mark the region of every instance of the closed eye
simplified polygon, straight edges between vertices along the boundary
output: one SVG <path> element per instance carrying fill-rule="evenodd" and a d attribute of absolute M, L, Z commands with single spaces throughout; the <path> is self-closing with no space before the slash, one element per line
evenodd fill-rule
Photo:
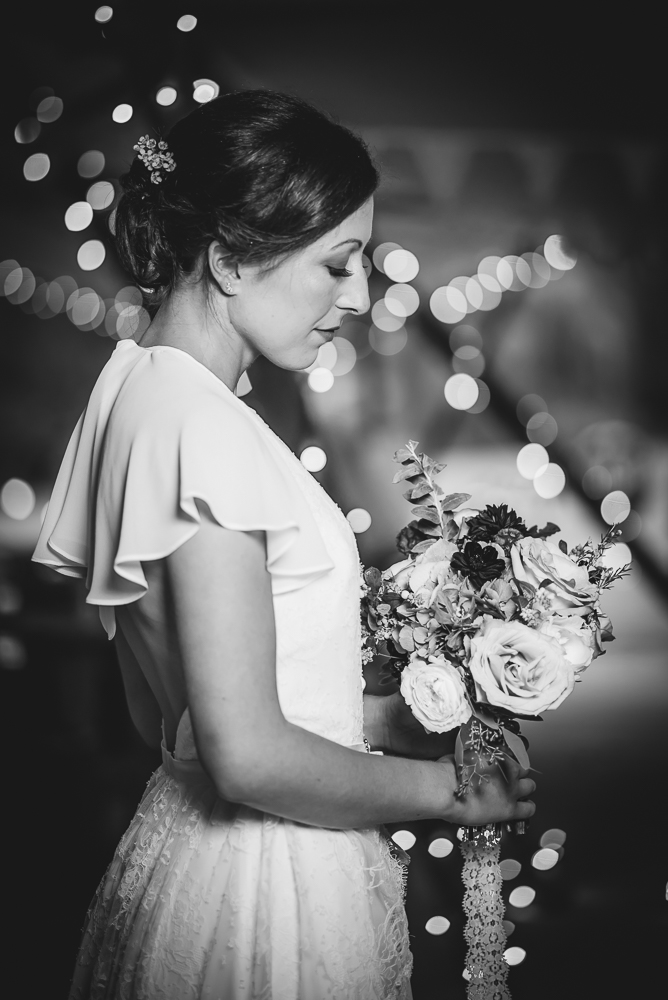
<path fill-rule="evenodd" d="M 329 271 L 332 276 L 344 278 L 345 277 L 350 277 L 354 273 L 346 268 L 339 268 L 329 265 L 327 265 Z"/>

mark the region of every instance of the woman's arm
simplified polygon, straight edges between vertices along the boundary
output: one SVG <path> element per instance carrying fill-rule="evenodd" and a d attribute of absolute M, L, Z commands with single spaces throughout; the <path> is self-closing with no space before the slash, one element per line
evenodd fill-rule
<path fill-rule="evenodd" d="M 435 760 L 454 751 L 457 729 L 444 733 L 427 733 L 421 723 L 416 719 L 400 693 L 397 691 L 391 694 L 381 696 L 368 694 L 364 694 L 364 727 L 365 735 L 373 750 L 381 750 L 385 753 L 425 760 Z"/>
<path fill-rule="evenodd" d="M 207 519 L 193 537 L 167 558 L 177 632 L 193 728 L 200 759 L 221 796 L 284 817 L 309 824 L 340 828 L 363 827 L 385 822 L 437 817 L 468 824 L 526 818 L 534 813 L 533 803 L 516 801 L 532 792 L 535 783 L 521 776 L 518 766 L 508 763 L 506 779 L 498 774 L 482 784 L 478 794 L 457 799 L 454 761 L 424 761 L 364 754 L 343 747 L 288 722 L 280 711 L 275 676 L 275 637 L 270 577 L 267 571 L 263 532 L 228 531 Z"/>

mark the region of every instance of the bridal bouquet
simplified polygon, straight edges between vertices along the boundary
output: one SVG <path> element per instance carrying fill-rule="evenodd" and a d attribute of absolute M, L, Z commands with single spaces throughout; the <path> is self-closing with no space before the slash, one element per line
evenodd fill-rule
<path fill-rule="evenodd" d="M 386 659 L 385 674 L 399 681 L 402 696 L 426 731 L 442 733 L 459 727 L 455 755 L 460 780 L 458 794 L 464 795 L 486 778 L 485 769 L 509 756 L 528 769 L 527 743 L 520 733 L 520 720 L 539 720 L 543 711 L 556 709 L 572 691 L 593 659 L 604 652 L 602 643 L 613 638 L 611 624 L 600 607 L 601 594 L 630 569 L 607 567 L 604 556 L 621 531 L 613 525 L 596 544 L 590 540 L 570 548 L 564 540 L 550 541 L 559 528 L 553 524 L 529 528 L 517 513 L 503 504 L 478 510 L 464 506 L 470 494 L 445 494 L 434 478 L 445 468 L 417 450 L 419 443 L 411 441 L 393 457 L 401 467 L 393 482 L 405 481 L 414 519 L 397 535 L 397 546 L 404 558 L 383 572 L 372 566 L 363 571 L 362 596 L 363 661 L 381 653 Z M 500 826 L 464 830 L 468 956 L 469 996 L 507 998 L 498 853 Z"/>

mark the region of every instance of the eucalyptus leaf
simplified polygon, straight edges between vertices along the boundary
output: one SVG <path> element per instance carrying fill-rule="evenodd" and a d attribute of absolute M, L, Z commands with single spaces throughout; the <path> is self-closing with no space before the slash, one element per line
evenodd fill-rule
<path fill-rule="evenodd" d="M 417 500 L 431 493 L 432 489 L 430 484 L 425 479 L 421 482 L 419 482 L 403 494 L 406 500 Z"/>
<path fill-rule="evenodd" d="M 395 474 L 392 481 L 395 484 L 403 480 L 416 476 L 420 476 L 422 473 L 420 468 L 413 463 L 406 465 Z"/>
<path fill-rule="evenodd" d="M 504 738 L 506 744 L 521 767 L 528 770 L 530 767 L 530 760 L 524 742 L 520 736 L 503 727 L 502 729 Z"/>
<path fill-rule="evenodd" d="M 421 506 L 416 506 L 411 508 L 411 512 L 420 518 L 440 525 L 440 519 L 438 511 L 432 506 L 423 505 Z"/>
<path fill-rule="evenodd" d="M 461 493 L 455 493 L 444 497 L 440 501 L 441 509 L 445 512 L 450 512 L 454 510 L 462 504 L 471 498 L 471 494 Z"/>
<path fill-rule="evenodd" d="M 458 768 L 462 768 L 464 763 L 464 744 L 462 743 L 461 728 L 456 737 L 454 753 L 455 761 Z"/>
<path fill-rule="evenodd" d="M 426 539 L 421 541 L 411 548 L 411 552 L 415 554 L 420 554 L 425 552 L 432 547 L 436 543 L 436 539 Z"/>

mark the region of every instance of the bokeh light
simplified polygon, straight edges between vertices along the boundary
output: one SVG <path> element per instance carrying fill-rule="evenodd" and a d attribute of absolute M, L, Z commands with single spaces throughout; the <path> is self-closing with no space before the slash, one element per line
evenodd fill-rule
<path fill-rule="evenodd" d="M 30 484 L 19 478 L 11 478 L 5 483 L 0 491 L 0 509 L 9 517 L 15 520 L 25 520 L 31 515 L 34 509 L 36 500 L 34 491 Z"/>
<path fill-rule="evenodd" d="M 516 878 L 521 871 L 522 866 L 520 862 L 514 859 L 504 859 L 499 864 L 501 875 L 504 880 L 510 880 Z"/>
<path fill-rule="evenodd" d="M 582 479 L 582 483 L 583 489 L 587 496 L 593 499 L 599 499 L 603 497 L 611 490 L 612 484 L 612 476 L 609 470 L 605 466 L 597 465 L 588 469 L 585 473 Z"/>
<path fill-rule="evenodd" d="M 526 432 L 528 439 L 532 442 L 538 443 L 544 446 L 549 446 L 556 438 L 558 434 L 558 426 L 555 419 L 548 412 L 540 412 L 531 416 L 526 423 Z"/>
<path fill-rule="evenodd" d="M 93 209 L 91 205 L 88 201 L 79 201 L 70 205 L 65 214 L 65 224 L 68 230 L 73 231 L 81 231 L 88 227 L 92 221 L 93 217 Z"/>
<path fill-rule="evenodd" d="M 111 20 L 113 13 L 113 7 L 105 5 L 97 9 L 94 16 L 96 21 L 99 23 L 106 23 Z"/>
<path fill-rule="evenodd" d="M 520 908 L 523 908 L 530 905 L 534 900 L 537 892 L 530 886 L 522 885 L 524 886 L 518 886 L 509 894 L 509 901 L 510 905 Z"/>
<path fill-rule="evenodd" d="M 476 403 L 479 393 L 479 389 L 475 379 L 465 373 L 452 375 L 445 383 L 444 391 L 445 399 L 452 408 L 459 410 L 467 410 Z"/>
<path fill-rule="evenodd" d="M 419 307 L 419 297 L 418 293 L 414 287 L 410 285 L 401 283 L 399 284 L 394 284 L 388 288 L 383 299 L 389 312 L 395 316 L 405 318 L 415 313 Z"/>
<path fill-rule="evenodd" d="M 311 472 L 319 472 L 324 468 L 327 462 L 327 456 L 324 450 L 317 446 L 308 446 L 301 451 L 300 460 L 306 469 Z"/>
<path fill-rule="evenodd" d="M 481 291 L 481 301 L 477 308 L 481 311 L 490 311 L 498 306 L 502 298 L 502 289 L 496 277 L 483 272 L 478 274 L 475 280 L 479 286 Z"/>
<path fill-rule="evenodd" d="M 116 303 L 115 307 L 118 311 L 118 315 L 116 321 L 116 334 L 119 339 L 138 339 L 143 334 L 150 324 L 150 316 L 147 310 L 141 306 L 134 304 L 128 304 Z"/>
<path fill-rule="evenodd" d="M 178 18 L 177 25 L 178 30 L 185 32 L 190 32 L 197 26 L 197 18 L 193 15 L 184 15 Z"/>
<path fill-rule="evenodd" d="M 343 323 L 341 329 L 341 337 L 351 343 L 356 352 L 358 361 L 368 356 L 372 353 L 373 349 L 369 340 L 369 324 L 361 320 L 346 318 Z"/>
<path fill-rule="evenodd" d="M 81 245 L 77 253 L 77 263 L 82 270 L 89 271 L 94 270 L 101 266 L 104 261 L 106 255 L 106 251 L 103 243 L 98 240 L 88 240 Z"/>
<path fill-rule="evenodd" d="M 404 850 L 410 850 L 416 842 L 416 837 L 410 830 L 401 829 L 392 833 L 392 839 Z"/>
<path fill-rule="evenodd" d="M 428 919 L 425 925 L 425 930 L 432 935 L 442 935 L 450 928 L 450 922 L 445 916 L 437 915 Z"/>
<path fill-rule="evenodd" d="M 631 510 L 631 503 L 626 493 L 620 490 L 616 490 L 607 494 L 602 501 L 600 509 L 603 520 L 609 525 L 622 522 L 627 518 Z"/>
<path fill-rule="evenodd" d="M 14 132 L 15 141 L 21 144 L 27 144 L 36 140 L 41 131 L 41 126 L 37 119 L 32 117 L 28 117 L 21 120 L 17 125 Z"/>
<path fill-rule="evenodd" d="M 6 259 L 0 263 L 0 296 L 8 296 L 18 289 L 20 285 L 22 276 L 22 270 L 18 262 L 13 259 Z"/>
<path fill-rule="evenodd" d="M 399 353 L 407 344 L 408 336 L 406 328 L 403 326 L 398 329 L 390 330 L 379 330 L 376 326 L 372 326 L 369 330 L 368 337 L 370 345 L 375 352 L 381 355 L 388 356 L 392 356 Z"/>
<path fill-rule="evenodd" d="M 31 269 L 18 266 L 6 276 L 4 284 L 4 292 L 6 297 L 15 305 L 20 305 L 28 301 L 34 293 L 36 285 L 36 280 Z"/>
<path fill-rule="evenodd" d="M 104 170 L 105 164 L 105 158 L 103 153 L 98 150 L 88 150 L 80 156 L 77 165 L 77 171 L 80 176 L 84 178 L 92 178 L 97 176 Z"/>
<path fill-rule="evenodd" d="M 537 494 L 544 499 L 552 499 L 559 495 L 564 489 L 566 480 L 564 470 L 556 463 L 549 462 L 538 470 L 533 480 L 534 489 Z"/>
<path fill-rule="evenodd" d="M 387 332 L 392 332 L 401 328 L 404 324 L 405 317 L 390 312 L 383 298 L 374 303 L 371 310 L 371 317 L 374 324 L 378 329 Z"/>
<path fill-rule="evenodd" d="M 403 283 L 411 281 L 417 276 L 420 267 L 418 259 L 413 253 L 402 248 L 398 248 L 390 251 L 384 258 L 383 263 L 383 271 L 391 281 Z"/>
<path fill-rule="evenodd" d="M 193 99 L 197 102 L 202 104 L 210 101 L 218 97 L 220 90 L 219 86 L 215 81 L 205 78 L 193 81 Z"/>
<path fill-rule="evenodd" d="M 35 182 L 41 180 L 47 176 L 51 166 L 49 156 L 44 153 L 35 153 L 28 157 L 24 164 L 23 169 L 24 176 L 28 181 Z"/>
<path fill-rule="evenodd" d="M 465 373 L 477 379 L 484 372 L 485 366 L 485 360 L 483 356 L 477 349 L 470 346 L 465 346 L 456 350 L 452 363 L 453 370 L 457 373 Z"/>
<path fill-rule="evenodd" d="M 483 341 L 481 336 L 477 329 L 470 325 L 466 324 L 460 324 L 451 331 L 449 337 L 449 344 L 451 351 L 455 354 L 461 349 L 465 347 L 472 348 L 479 352 L 483 349 Z"/>
<path fill-rule="evenodd" d="M 618 542 L 605 550 L 600 560 L 602 565 L 612 569 L 619 569 L 632 562 L 633 557 L 629 546 L 623 542 Z"/>
<path fill-rule="evenodd" d="M 517 417 L 525 426 L 529 419 L 535 414 L 548 411 L 548 406 L 543 398 L 535 394 L 526 394 L 518 402 L 516 408 Z"/>
<path fill-rule="evenodd" d="M 639 536 L 642 530 L 642 519 L 636 510 L 630 510 L 628 517 L 622 522 L 622 533 L 621 537 L 622 541 L 626 542 L 634 540 Z"/>
<path fill-rule="evenodd" d="M 545 258 L 550 267 L 557 269 L 555 270 L 566 271 L 572 269 L 577 262 L 577 256 L 573 251 L 566 248 L 563 236 L 559 235 L 552 235 L 545 240 L 543 252 Z"/>
<path fill-rule="evenodd" d="M 18 637 L 4 633 L 0 635 L 0 667 L 9 670 L 19 670 L 25 667 L 27 660 L 27 651 L 24 643 Z"/>
<path fill-rule="evenodd" d="M 567 838 L 567 835 L 565 831 L 559 828 L 550 828 L 541 835 L 540 842 L 541 847 L 550 847 L 555 849 L 563 846 Z"/>
<path fill-rule="evenodd" d="M 518 946 L 511 946 L 504 951 L 504 959 L 509 966 L 515 966 L 521 964 L 524 960 L 526 956 L 526 950 Z"/>
<path fill-rule="evenodd" d="M 82 288 L 68 298 L 67 310 L 68 316 L 73 324 L 82 329 L 93 330 L 104 321 L 105 311 L 104 302 L 95 290 L 90 288 Z"/>
<path fill-rule="evenodd" d="M 468 312 L 468 302 L 463 292 L 453 286 L 441 286 L 432 293 L 429 303 L 430 309 L 435 318 L 441 322 L 448 324 L 455 324 L 460 322 Z"/>
<path fill-rule="evenodd" d="M 544 871 L 552 868 L 559 862 L 559 855 L 558 851 L 551 847 L 544 847 L 533 854 L 531 862 L 532 866 L 538 870 Z"/>
<path fill-rule="evenodd" d="M 334 383 L 334 377 L 332 373 L 328 368 L 318 367 L 311 371 L 308 376 L 308 384 L 309 388 L 318 393 L 322 393 L 330 390 Z"/>
<path fill-rule="evenodd" d="M 437 858 L 443 858 L 448 856 L 453 851 L 454 847 L 452 841 L 447 838 L 441 837 L 431 841 L 428 847 L 429 854 Z"/>
<path fill-rule="evenodd" d="M 36 114 L 38 120 L 43 123 L 50 123 L 56 121 L 62 114 L 64 106 L 62 99 L 55 96 L 49 96 L 40 101 L 37 107 Z"/>
<path fill-rule="evenodd" d="M 539 470 L 546 466 L 549 462 L 549 455 L 545 448 L 539 444 L 534 443 L 528 444 L 521 448 L 517 456 L 516 462 L 518 471 L 522 477 L 529 480 L 533 480 Z"/>
<path fill-rule="evenodd" d="M 115 295 L 115 301 L 123 306 L 128 305 L 141 306 L 143 302 L 143 297 L 139 288 L 135 285 L 128 285 L 121 288 Z"/>
<path fill-rule="evenodd" d="M 531 271 L 529 287 L 534 288 L 541 288 L 546 286 L 549 282 L 551 274 L 551 270 L 549 265 L 543 256 L 537 252 L 523 254 L 522 258 L 528 265 Z"/>
<path fill-rule="evenodd" d="M 344 337 L 334 337 L 331 343 L 336 352 L 336 360 L 334 364 L 331 368 L 332 373 L 337 377 L 342 376 L 348 373 L 354 368 L 357 358 L 357 353 L 355 347 L 349 340 Z"/>
<path fill-rule="evenodd" d="M 392 242 L 386 242 L 379 245 L 373 252 L 372 256 L 373 264 L 381 273 L 385 274 L 384 263 L 385 259 L 390 253 L 396 250 L 404 250 L 398 243 Z"/>
<path fill-rule="evenodd" d="M 477 270 L 479 275 L 484 274 L 496 278 L 497 267 L 501 259 L 498 255 L 489 255 L 482 259 L 479 264 Z"/>
<path fill-rule="evenodd" d="M 517 277 L 516 268 L 519 258 L 515 255 L 507 255 L 498 262 L 495 276 L 501 287 L 507 291 L 519 291 L 527 286 Z"/>
<path fill-rule="evenodd" d="M 337 349 L 333 341 L 323 344 L 319 349 L 318 354 L 315 362 L 312 368 L 321 367 L 328 368 L 331 372 L 336 364 L 337 360 Z"/>
<path fill-rule="evenodd" d="M 502 925 L 507 938 L 513 933 L 515 929 L 515 925 L 512 921 L 504 919 L 502 922 Z"/>
<path fill-rule="evenodd" d="M 115 190 L 113 184 L 109 181 L 97 181 L 87 190 L 86 199 L 95 211 L 101 211 L 110 207 L 115 197 Z"/>
<path fill-rule="evenodd" d="M 115 106 L 112 112 L 112 120 L 117 123 L 126 123 L 133 117 L 133 109 L 131 105 L 124 103 Z"/>
<path fill-rule="evenodd" d="M 365 508 L 352 508 L 346 516 L 352 529 L 357 534 L 361 534 L 368 530 L 372 522 L 371 514 Z"/>
<path fill-rule="evenodd" d="M 478 388 L 478 396 L 475 402 L 467 408 L 467 413 L 474 414 L 482 413 L 488 406 L 491 400 L 491 393 L 489 388 L 486 383 L 479 378 L 475 377 L 474 379 Z"/>
<path fill-rule="evenodd" d="M 159 89 L 156 95 L 156 102 L 162 106 L 171 106 L 176 100 L 178 95 L 176 89 L 170 86 L 166 86 Z"/>

